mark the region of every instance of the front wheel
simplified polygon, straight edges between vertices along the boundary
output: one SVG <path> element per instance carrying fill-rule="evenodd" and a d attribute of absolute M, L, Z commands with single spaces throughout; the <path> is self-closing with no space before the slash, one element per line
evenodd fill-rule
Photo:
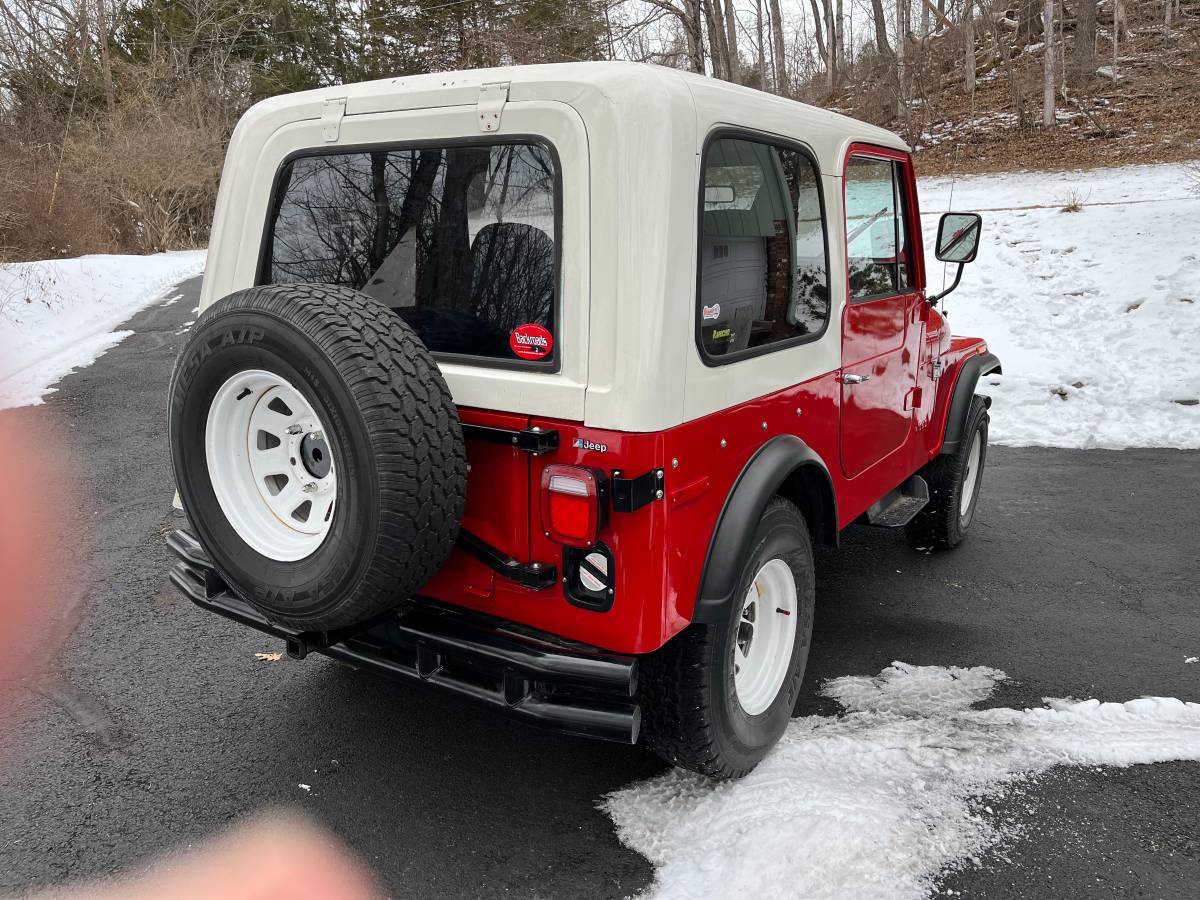
<path fill-rule="evenodd" d="M 803 516 L 792 503 L 778 496 L 769 502 L 756 528 L 751 550 L 725 621 L 712 625 L 692 625 L 644 662 L 643 671 L 643 732 L 649 746 L 668 762 L 714 778 L 738 778 L 750 772 L 781 737 L 789 721 L 801 685 L 810 645 L 815 598 L 811 539 Z"/>
<path fill-rule="evenodd" d="M 989 416 L 985 400 L 978 395 L 973 397 L 960 443 L 954 453 L 937 456 L 920 472 L 929 485 L 930 501 L 907 526 L 907 535 L 913 547 L 923 550 L 949 550 L 962 542 L 974 518 L 979 496 L 987 449 Z"/>

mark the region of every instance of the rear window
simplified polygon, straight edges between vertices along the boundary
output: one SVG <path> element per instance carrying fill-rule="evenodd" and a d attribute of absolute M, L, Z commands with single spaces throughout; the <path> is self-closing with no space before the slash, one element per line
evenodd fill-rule
<path fill-rule="evenodd" d="M 260 278 L 261 283 L 323 283 L 349 286 L 364 292 L 404 317 L 433 352 L 532 365 L 553 365 L 556 332 L 559 184 L 554 156 L 547 146 L 533 143 L 497 143 L 317 154 L 292 158 L 282 170 L 270 224 L 268 251 Z"/>

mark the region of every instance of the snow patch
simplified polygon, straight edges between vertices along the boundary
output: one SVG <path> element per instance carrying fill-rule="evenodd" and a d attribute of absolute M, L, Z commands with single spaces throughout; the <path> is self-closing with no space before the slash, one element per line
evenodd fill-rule
<path fill-rule="evenodd" d="M 76 368 L 85 366 L 133 332 L 113 330 L 181 280 L 203 270 L 205 251 L 188 251 L 141 256 L 97 255 L 76 258 L 0 265 L 0 408 L 40 403 L 53 384 Z M 174 302 L 180 297 L 172 295 L 164 302 Z"/>
<path fill-rule="evenodd" d="M 954 333 L 984 337 L 1002 362 L 1004 375 L 982 379 L 979 391 L 992 395 L 990 441 L 1006 445 L 1120 449 L 1135 446 L 1199 448 L 1200 440 L 1200 369 L 1194 349 L 1200 332 L 1200 197 L 1191 192 L 1186 169 L 1180 165 L 1159 165 L 1060 173 L 1014 173 L 922 180 L 921 189 L 929 290 L 937 291 L 953 277 L 953 269 L 937 262 L 931 254 L 940 213 L 950 208 L 983 212 L 983 239 L 977 261 L 967 266 L 959 289 L 944 301 Z M 1064 214 L 1060 208 L 1072 197 L 1085 198 L 1080 212 Z"/>
<path fill-rule="evenodd" d="M 1118 766 L 1174 760 L 1200 760 L 1200 705 L 1169 698 L 1146 698 L 1120 703 L 1046 699 L 1044 707 L 973 709 L 972 705 L 988 699 L 1005 674 L 993 668 L 917 666 L 897 662 L 874 677 L 847 676 L 826 682 L 821 692 L 844 706 L 844 715 L 793 719 L 781 743 L 754 772 L 740 782 L 716 783 L 679 769 L 618 791 L 601 801 L 623 843 L 646 856 L 658 868 L 652 894 L 657 898 L 728 897 L 787 897 L 898 900 L 929 897 L 939 873 L 973 859 L 1004 836 L 1004 829 L 981 815 L 977 798 L 1002 793 L 1005 786 L 1059 765 Z"/>

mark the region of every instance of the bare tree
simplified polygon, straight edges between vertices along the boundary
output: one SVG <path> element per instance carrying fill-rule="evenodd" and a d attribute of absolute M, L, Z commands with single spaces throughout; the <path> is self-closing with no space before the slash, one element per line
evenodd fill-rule
<path fill-rule="evenodd" d="M 730 81 L 739 82 L 743 81 L 740 70 L 740 63 L 736 30 L 737 21 L 734 0 L 725 0 L 723 11 L 719 10 L 724 20 L 725 30 L 725 42 L 728 61 Z M 720 5 L 718 1 L 718 10 Z"/>
<path fill-rule="evenodd" d="M 837 33 L 837 28 L 832 0 L 822 0 L 822 6 L 824 14 L 825 42 L 827 50 L 826 62 L 827 84 L 830 95 L 836 92 L 838 80 L 838 71 L 840 63 Z"/>
<path fill-rule="evenodd" d="M 887 37 L 887 20 L 883 5 L 882 0 L 871 0 L 875 35 L 876 50 L 883 56 L 892 56 L 892 50 Z"/>
<path fill-rule="evenodd" d="M 964 88 L 969 97 L 974 98 L 976 86 L 976 66 L 975 35 L 974 28 L 975 0 L 966 0 L 963 16 L 964 64 Z"/>
<path fill-rule="evenodd" d="M 1122 31 L 1128 36 L 1128 24 L 1122 0 L 1113 0 L 1112 57 L 1113 75 L 1116 76 L 1119 57 L 1119 48 Z"/>
<path fill-rule="evenodd" d="M 775 64 L 775 75 L 776 93 L 787 96 L 789 89 L 785 58 L 786 60 L 783 32 L 783 26 L 779 0 L 770 0 L 770 8 Z"/>
<path fill-rule="evenodd" d="M 721 9 L 719 0 L 698 0 L 703 11 L 709 39 L 709 46 L 713 69 L 713 75 L 717 78 L 724 80 L 730 80 L 729 52 L 726 43 L 724 26 L 721 20 Z"/>
<path fill-rule="evenodd" d="M 826 26 L 821 14 L 818 0 L 809 0 L 810 5 L 814 20 L 814 33 L 820 59 L 828 72 L 832 71 L 831 61 L 825 35 Z M 833 87 L 831 82 L 830 87 L 831 92 Z"/>
<path fill-rule="evenodd" d="M 694 72 L 701 73 L 705 71 L 705 55 L 702 23 L 701 0 L 646 0 L 649 4 L 673 17 L 678 23 L 685 37 L 689 67 Z"/>
<path fill-rule="evenodd" d="M 109 42 L 109 22 L 105 0 L 96 0 L 97 6 L 96 12 L 99 49 L 107 112 L 111 116 L 115 108 L 115 98 Z"/>
<path fill-rule="evenodd" d="M 1054 0 L 1044 0 L 1044 13 L 1045 45 L 1043 53 L 1044 60 L 1043 109 L 1043 126 L 1048 127 L 1054 126 L 1056 122 L 1056 99 L 1054 35 L 1055 5 Z"/>
<path fill-rule="evenodd" d="M 834 89 L 836 90 L 846 68 L 845 62 L 846 58 L 844 35 L 844 26 L 845 18 L 843 14 L 843 0 L 836 0 L 834 36 L 835 51 L 834 55 L 835 61 Z"/>
<path fill-rule="evenodd" d="M 756 18 L 755 22 L 756 34 L 757 64 L 761 86 L 765 87 L 768 82 L 765 57 L 763 10 L 762 0 L 756 0 Z"/>
<path fill-rule="evenodd" d="M 1075 88 L 1085 87 L 1096 70 L 1096 36 L 1097 0 L 1077 0 L 1076 11 L 1076 29 L 1070 67 L 1070 81 Z"/>

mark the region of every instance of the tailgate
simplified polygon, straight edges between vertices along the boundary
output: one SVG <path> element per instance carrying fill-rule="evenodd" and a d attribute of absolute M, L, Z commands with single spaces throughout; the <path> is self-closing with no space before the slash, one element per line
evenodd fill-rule
<path fill-rule="evenodd" d="M 467 497 L 461 528 L 502 553 L 519 561 L 528 560 L 530 551 L 530 454 L 505 443 L 486 440 L 468 435 L 465 440 L 468 466 Z M 489 599 L 495 588 L 495 574 L 492 569 L 467 553 L 459 546 L 440 571 L 421 591 L 422 595 L 453 603 L 464 603 L 463 591 L 480 599 Z M 529 427 L 529 417 L 517 414 L 500 413 L 460 407 L 459 414 L 463 425 L 523 431 Z"/>

